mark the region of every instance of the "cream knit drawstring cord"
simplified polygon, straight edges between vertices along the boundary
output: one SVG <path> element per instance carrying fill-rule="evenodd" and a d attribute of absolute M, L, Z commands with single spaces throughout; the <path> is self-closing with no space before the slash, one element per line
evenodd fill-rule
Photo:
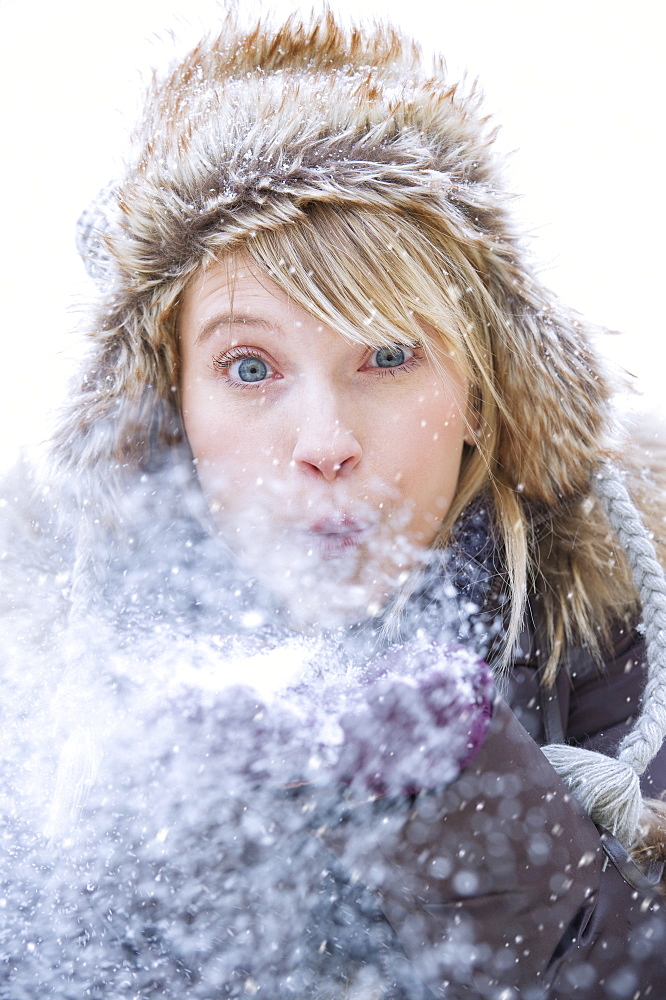
<path fill-rule="evenodd" d="M 615 758 L 596 752 L 560 744 L 545 746 L 543 752 L 568 787 L 596 823 L 610 831 L 628 851 L 640 837 L 640 824 L 643 808 L 639 777 L 662 746 L 666 732 L 666 581 L 649 536 L 616 468 L 610 462 L 603 462 L 593 479 L 593 488 L 626 555 L 642 605 L 648 664 L 648 676 L 639 715 L 633 728 L 622 741 Z"/>

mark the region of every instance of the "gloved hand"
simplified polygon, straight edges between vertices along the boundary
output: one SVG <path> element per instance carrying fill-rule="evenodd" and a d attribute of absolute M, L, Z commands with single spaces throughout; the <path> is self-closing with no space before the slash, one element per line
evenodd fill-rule
<path fill-rule="evenodd" d="M 415 642 L 390 649 L 368 665 L 362 690 L 356 704 L 341 715 L 340 723 L 344 736 L 340 754 L 334 769 L 337 777 L 357 796 L 415 794 L 426 789 L 442 788 L 454 780 L 481 747 L 490 723 L 493 690 L 489 669 L 484 662 L 460 647 Z"/>
<path fill-rule="evenodd" d="M 596 829 L 560 781 L 541 752 L 500 698 L 493 699 L 491 719 L 491 685 L 488 668 L 463 650 L 433 645 L 396 648 L 369 666 L 364 696 L 340 717 L 344 739 L 332 771 L 344 790 L 325 798 L 326 775 L 321 775 L 322 786 L 307 788 L 317 836 L 354 877 L 376 892 L 385 914 L 420 977 L 438 997 L 515 997 L 551 981 L 561 955 L 593 909 L 601 870 L 601 849 Z M 404 678 L 400 676 L 401 657 L 405 662 Z"/>

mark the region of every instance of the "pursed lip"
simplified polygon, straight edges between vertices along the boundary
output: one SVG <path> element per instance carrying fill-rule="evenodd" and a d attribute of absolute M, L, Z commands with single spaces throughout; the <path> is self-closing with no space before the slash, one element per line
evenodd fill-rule
<path fill-rule="evenodd" d="M 324 517 L 311 524 L 307 530 L 310 533 L 318 535 L 331 535 L 351 533 L 366 530 L 371 524 L 367 521 L 361 521 L 351 515 L 343 513 L 337 516 Z"/>
<path fill-rule="evenodd" d="M 361 546 L 371 526 L 368 521 L 360 521 L 347 514 L 343 514 L 338 517 L 327 517 L 319 519 L 308 527 L 306 534 L 311 544 L 321 558 L 326 559 L 332 559 Z"/>

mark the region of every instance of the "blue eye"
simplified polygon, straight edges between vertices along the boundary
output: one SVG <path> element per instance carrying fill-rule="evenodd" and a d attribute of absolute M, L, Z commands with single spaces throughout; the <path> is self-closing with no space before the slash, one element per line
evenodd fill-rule
<path fill-rule="evenodd" d="M 407 359 L 406 351 L 410 348 L 404 348 L 398 345 L 390 345 L 392 346 L 378 348 L 373 354 L 370 361 L 380 368 L 394 368 L 403 365 Z"/>
<path fill-rule="evenodd" d="M 239 380 L 248 383 L 259 382 L 264 380 L 268 377 L 269 371 L 268 365 L 261 358 L 255 357 L 248 357 L 241 360 L 230 367 L 230 374 L 233 368 L 237 366 L 237 370 L 234 374 Z"/>
<path fill-rule="evenodd" d="M 264 360 L 253 348 L 243 347 L 237 347 L 211 360 L 215 372 L 223 375 L 232 384 L 242 384 L 246 385 L 259 384 L 278 376 L 268 361 Z"/>

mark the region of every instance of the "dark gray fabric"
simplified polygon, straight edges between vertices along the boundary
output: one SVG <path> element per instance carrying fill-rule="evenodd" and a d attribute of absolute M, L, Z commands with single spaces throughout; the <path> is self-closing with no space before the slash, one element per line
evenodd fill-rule
<path fill-rule="evenodd" d="M 515 995 L 551 999 L 573 995 L 594 1000 L 644 994 L 619 992 L 622 982 L 630 983 L 634 992 L 650 988 L 666 996 L 666 923 L 659 901 L 635 892 L 611 865 L 606 866 L 599 833 L 567 791 L 504 702 L 498 700 L 486 744 L 458 781 L 439 793 L 418 798 L 412 803 L 378 803 L 359 807 L 323 837 L 352 870 L 365 872 L 406 952 L 436 996 L 495 998 Z M 378 854 L 390 864 L 378 868 L 372 861 Z"/>

